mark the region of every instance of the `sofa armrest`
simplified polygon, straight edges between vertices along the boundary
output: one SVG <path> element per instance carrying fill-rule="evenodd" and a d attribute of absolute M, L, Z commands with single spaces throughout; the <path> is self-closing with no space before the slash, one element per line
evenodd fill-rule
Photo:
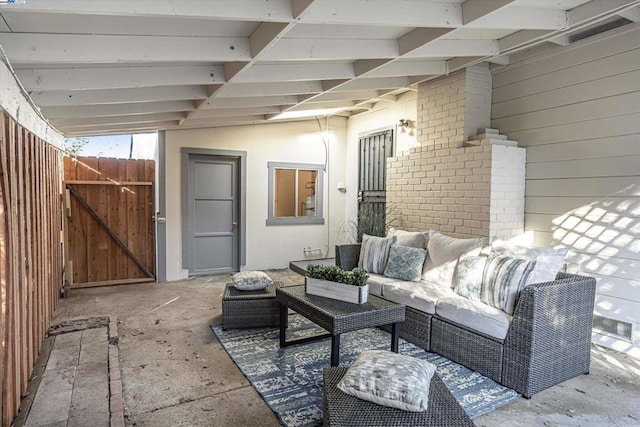
<path fill-rule="evenodd" d="M 588 373 L 590 365 L 591 333 L 592 327 L 596 282 L 594 278 L 564 273 L 559 273 L 554 281 L 529 285 L 522 292 L 516 305 L 513 318 L 504 342 L 503 384 L 529 397 L 542 390 L 580 374 Z"/>
<path fill-rule="evenodd" d="M 358 265 L 361 243 L 356 243 L 354 244 L 348 244 L 336 245 L 335 247 L 336 265 L 344 270 L 350 271 L 357 267 Z"/>

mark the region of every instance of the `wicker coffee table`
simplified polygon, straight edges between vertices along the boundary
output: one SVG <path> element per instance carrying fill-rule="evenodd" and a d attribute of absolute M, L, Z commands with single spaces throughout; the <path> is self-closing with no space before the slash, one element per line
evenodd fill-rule
<path fill-rule="evenodd" d="M 399 324 L 405 320 L 405 306 L 382 299 L 372 295 L 368 295 L 368 302 L 364 304 L 354 304 L 317 296 L 306 294 L 304 285 L 276 289 L 276 299 L 280 305 L 280 348 L 331 337 L 331 366 L 339 366 L 340 334 L 348 332 L 378 326 L 392 324 L 391 351 L 398 352 L 399 334 Z M 292 309 L 329 332 L 328 334 L 287 341 L 286 336 L 288 309 Z"/>

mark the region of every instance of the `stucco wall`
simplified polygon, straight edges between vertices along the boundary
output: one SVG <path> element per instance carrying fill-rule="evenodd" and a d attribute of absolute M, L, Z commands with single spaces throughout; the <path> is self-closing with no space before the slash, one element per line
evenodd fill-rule
<path fill-rule="evenodd" d="M 266 226 L 268 202 L 267 161 L 323 164 L 325 160 L 325 149 L 322 140 L 327 122 L 321 119 L 322 130 L 316 120 L 300 122 L 217 128 L 171 131 L 166 131 L 166 211 L 167 243 L 167 280 L 176 280 L 187 276 L 187 272 L 182 265 L 182 219 L 181 215 L 182 195 L 180 148 L 185 147 L 224 150 L 247 151 L 246 265 L 242 266 L 243 270 L 282 268 L 288 267 L 289 261 L 305 259 L 304 248 L 319 248 L 329 256 L 333 256 L 336 226 L 344 219 L 345 194 L 337 191 L 337 183 L 344 180 L 346 119 L 335 117 L 330 119 L 327 141 L 329 145 L 329 162 L 324 184 L 324 199 L 325 225 L 288 225 Z"/>

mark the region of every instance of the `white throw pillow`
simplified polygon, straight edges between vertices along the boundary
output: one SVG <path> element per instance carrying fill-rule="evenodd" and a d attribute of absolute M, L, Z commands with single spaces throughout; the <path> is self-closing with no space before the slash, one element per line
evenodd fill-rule
<path fill-rule="evenodd" d="M 484 242 L 484 238 L 464 239 L 456 238 L 444 235 L 434 230 L 429 230 L 429 240 L 427 246 L 428 251 L 422 277 L 423 280 L 436 283 L 442 286 L 453 287 L 453 278 L 459 257 L 464 254 L 473 255 L 478 255 Z"/>
<path fill-rule="evenodd" d="M 536 265 L 533 272 L 528 279 L 526 285 L 534 283 L 543 283 L 555 280 L 558 273 L 561 269 L 568 252 L 568 248 L 530 248 L 512 244 L 502 241 L 497 241 L 492 244 L 492 255 L 503 255 L 523 259 L 530 261 L 536 261 Z"/>
<path fill-rule="evenodd" d="M 458 294 L 471 300 L 480 301 L 481 297 L 482 284 L 484 268 L 488 258 L 484 256 L 466 256 L 464 255 L 459 258 L 455 278 L 455 286 L 454 291 Z"/>
<path fill-rule="evenodd" d="M 409 356 L 399 354 L 384 350 L 369 350 L 360 354 L 336 386 L 343 392 L 380 405 L 415 412 L 422 412 L 428 410 L 428 403 L 430 383 L 436 370 L 436 366 L 426 361 Z"/>
<path fill-rule="evenodd" d="M 387 233 L 387 237 L 396 236 L 397 239 L 396 242 L 398 245 L 426 249 L 428 240 L 428 233 L 424 232 L 406 231 L 393 228 L 390 228 Z"/>
<path fill-rule="evenodd" d="M 239 290 L 249 291 L 254 290 L 261 290 L 265 288 L 269 285 L 273 283 L 271 278 L 265 273 L 260 271 L 246 271 L 242 272 L 236 273 L 231 277 L 235 287 Z"/>

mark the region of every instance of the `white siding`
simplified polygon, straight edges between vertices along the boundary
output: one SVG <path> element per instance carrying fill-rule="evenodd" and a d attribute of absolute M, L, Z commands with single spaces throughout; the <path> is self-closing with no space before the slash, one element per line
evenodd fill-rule
<path fill-rule="evenodd" d="M 570 248 L 569 265 L 596 278 L 598 282 L 595 314 L 632 323 L 634 330 L 634 343 L 613 340 L 594 333 L 594 341 L 633 354 L 640 354 L 640 24 L 631 25 L 564 47 L 546 47 L 514 57 L 510 65 L 493 69 L 492 125 L 527 149 L 525 229 L 532 234 L 535 246 L 564 246 Z"/>

